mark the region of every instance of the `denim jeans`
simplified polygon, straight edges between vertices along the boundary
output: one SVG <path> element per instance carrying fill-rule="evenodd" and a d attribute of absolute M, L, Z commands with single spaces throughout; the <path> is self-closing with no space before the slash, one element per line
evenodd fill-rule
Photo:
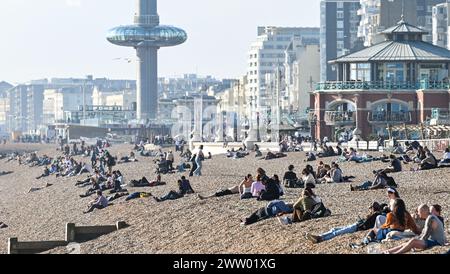
<path fill-rule="evenodd" d="M 194 172 L 194 175 L 201 176 L 202 162 L 201 160 L 196 160 L 197 168 Z"/>
<path fill-rule="evenodd" d="M 355 233 L 357 230 L 357 223 L 354 223 L 354 224 L 344 227 L 340 227 L 334 228 L 329 231 L 325 233 L 320 235 L 323 241 L 327 241 L 332 239 L 335 237 L 346 234 Z"/>

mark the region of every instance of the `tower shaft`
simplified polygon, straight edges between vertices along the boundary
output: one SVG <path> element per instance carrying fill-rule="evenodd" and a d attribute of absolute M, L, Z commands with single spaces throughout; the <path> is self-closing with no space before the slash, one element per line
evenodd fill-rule
<path fill-rule="evenodd" d="M 137 89 L 137 119 L 152 119 L 156 118 L 158 102 L 158 81 L 157 77 L 158 73 L 157 64 L 157 57 L 158 48 L 154 47 L 137 47 L 138 66 Z"/>
<path fill-rule="evenodd" d="M 157 13 L 157 1 L 155 0 L 137 0 L 137 12 L 135 18 L 135 24 L 146 27 L 153 27 L 159 25 L 159 17 Z"/>

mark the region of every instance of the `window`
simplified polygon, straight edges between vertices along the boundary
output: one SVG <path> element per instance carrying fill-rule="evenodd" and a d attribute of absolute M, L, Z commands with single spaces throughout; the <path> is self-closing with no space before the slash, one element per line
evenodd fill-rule
<path fill-rule="evenodd" d="M 337 41 L 337 49 L 340 50 L 344 49 L 344 42 L 342 41 Z"/>
<path fill-rule="evenodd" d="M 371 81 L 371 67 L 369 63 L 359 63 L 357 64 L 351 64 L 350 68 L 351 70 L 351 80 L 358 81 Z"/>
<path fill-rule="evenodd" d="M 344 12 L 342 11 L 337 11 L 337 19 L 343 19 L 344 17 Z"/>
<path fill-rule="evenodd" d="M 337 31 L 337 39 L 343 39 L 344 37 L 344 32 L 342 31 Z"/>
<path fill-rule="evenodd" d="M 343 9 L 344 7 L 344 3 L 342 2 L 337 2 L 337 9 Z"/>
<path fill-rule="evenodd" d="M 404 82 L 405 80 L 405 75 L 404 77 L 405 72 L 404 63 L 387 63 L 386 66 L 386 81 L 393 82 Z"/>
<path fill-rule="evenodd" d="M 343 29 L 344 27 L 344 22 L 342 21 L 337 21 L 337 29 Z"/>

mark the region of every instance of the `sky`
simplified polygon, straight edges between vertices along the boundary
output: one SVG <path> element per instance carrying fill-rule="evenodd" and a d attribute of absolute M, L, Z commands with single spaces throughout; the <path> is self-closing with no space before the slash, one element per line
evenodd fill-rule
<path fill-rule="evenodd" d="M 132 24 L 136 6 L 135 0 L 0 0 L 0 81 L 6 81 L 13 84 L 26 82 L 30 80 L 57 77 L 84 77 L 88 75 L 113 79 L 136 79 L 135 51 L 131 48 L 121 47 L 107 43 L 105 36 L 108 30 L 116 26 Z M 179 77 L 186 73 L 196 73 L 202 75 L 211 75 L 217 78 L 237 78 L 245 74 L 248 51 L 257 34 L 257 26 L 287 26 L 320 27 L 320 0 L 158 0 L 158 8 L 161 24 L 178 26 L 188 32 L 188 39 L 185 44 L 175 47 L 164 48 L 159 51 L 159 77 Z"/>

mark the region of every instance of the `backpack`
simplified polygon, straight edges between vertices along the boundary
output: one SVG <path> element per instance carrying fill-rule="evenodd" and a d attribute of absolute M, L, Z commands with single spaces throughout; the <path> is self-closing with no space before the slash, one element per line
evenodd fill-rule
<path fill-rule="evenodd" d="M 325 207 L 323 203 L 321 202 L 322 203 L 317 203 L 317 204 L 313 206 L 312 210 L 308 211 L 305 212 L 303 216 L 302 221 L 318 218 L 326 217 L 331 215 L 331 211 Z"/>

